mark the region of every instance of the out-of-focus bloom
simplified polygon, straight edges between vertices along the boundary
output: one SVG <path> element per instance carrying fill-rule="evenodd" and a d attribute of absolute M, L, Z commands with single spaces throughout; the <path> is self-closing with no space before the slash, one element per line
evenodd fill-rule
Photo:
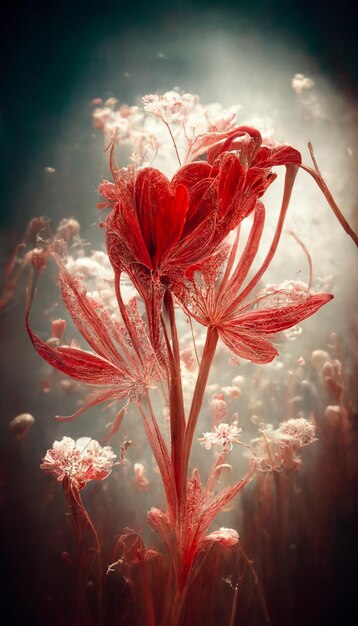
<path fill-rule="evenodd" d="M 255 470 L 259 472 L 269 472 L 275 470 L 289 469 L 300 465 L 300 460 L 295 453 L 301 448 L 312 443 L 317 440 L 315 428 L 313 424 L 304 418 L 298 418 L 296 419 L 290 419 L 281 423 L 277 429 L 269 428 L 261 429 L 261 437 L 252 441 L 250 447 L 252 451 Z"/>
<path fill-rule="evenodd" d="M 208 534 L 204 539 L 203 543 L 209 542 L 212 543 L 219 543 L 226 547 L 230 547 L 237 544 L 239 540 L 239 536 L 237 531 L 233 529 L 222 527 L 221 528 Z"/>
<path fill-rule="evenodd" d="M 240 444 L 239 436 L 243 429 L 237 427 L 236 423 L 232 424 L 222 423 L 214 427 L 214 432 L 208 432 L 204 433 L 202 438 L 199 439 L 199 442 L 208 450 L 212 448 L 212 446 L 217 445 L 223 446 L 226 450 L 232 450 L 234 444 Z"/>
<path fill-rule="evenodd" d="M 215 423 L 217 424 L 226 418 L 228 411 L 228 406 L 224 399 L 214 397 L 210 402 L 212 414 L 214 422 Z"/>
<path fill-rule="evenodd" d="M 299 448 L 309 444 L 316 441 L 316 432 L 314 424 L 310 422 L 304 418 L 298 418 L 294 419 L 290 419 L 281 423 L 279 428 L 279 432 L 290 437 L 290 445 L 294 447 L 296 446 Z"/>
<path fill-rule="evenodd" d="M 296 73 L 292 79 L 292 82 L 291 82 L 293 90 L 295 91 L 297 95 L 301 95 L 302 92 L 306 90 L 312 89 L 313 86 L 314 88 L 314 81 L 300 73 Z"/>
<path fill-rule="evenodd" d="M 145 475 L 145 469 L 142 463 L 135 463 L 134 466 L 134 475 L 137 488 L 142 491 L 148 491 L 149 487 L 149 481 L 147 477 Z"/>
<path fill-rule="evenodd" d="M 9 422 L 9 428 L 12 433 L 17 439 L 21 439 L 26 436 L 35 421 L 34 417 L 28 413 L 23 413 L 18 415 Z"/>
<path fill-rule="evenodd" d="M 64 436 L 61 441 L 55 441 L 51 449 L 47 451 L 42 463 L 40 466 L 42 470 L 55 476 L 59 482 L 67 479 L 72 488 L 81 489 L 90 481 L 95 480 L 103 480 L 109 475 L 115 463 L 116 456 L 113 451 L 109 446 L 101 447 L 99 443 L 95 440 L 87 438 L 82 438 L 76 442 L 71 438 Z"/>
<path fill-rule="evenodd" d="M 183 106 L 182 100 L 177 92 L 173 91 L 163 95 L 151 94 L 145 96 L 141 99 L 144 105 L 144 109 L 147 113 L 151 113 L 155 115 L 164 122 L 169 122 L 173 116 L 181 110 Z"/>

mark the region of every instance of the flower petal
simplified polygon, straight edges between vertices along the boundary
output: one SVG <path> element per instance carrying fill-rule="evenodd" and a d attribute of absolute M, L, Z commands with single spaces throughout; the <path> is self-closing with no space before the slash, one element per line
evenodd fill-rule
<path fill-rule="evenodd" d="M 112 385 L 120 382 L 124 375 L 124 372 L 106 360 L 89 352 L 80 349 L 67 346 L 62 346 L 58 348 L 54 348 L 42 340 L 37 334 L 33 332 L 27 322 L 27 329 L 33 345 L 38 354 L 53 367 L 62 372 L 81 382 L 98 385 Z"/>
<path fill-rule="evenodd" d="M 108 331 L 112 330 L 113 335 L 113 322 L 107 310 L 101 303 L 88 296 L 84 287 L 79 279 L 70 275 L 57 255 L 53 255 L 56 262 L 60 270 L 59 279 L 63 301 L 81 335 L 83 336 L 94 351 L 103 358 L 116 364 L 120 367 L 123 366 L 123 360 L 114 344 Z"/>
<path fill-rule="evenodd" d="M 244 314 L 231 320 L 231 324 L 237 324 L 238 327 L 245 332 L 253 332 L 266 335 L 272 335 L 287 329 L 293 326 L 312 315 L 324 305 L 333 299 L 333 295 L 326 293 L 310 295 L 302 302 L 286 306 L 267 309 L 262 309 Z"/>
<path fill-rule="evenodd" d="M 274 345 L 269 341 L 252 332 L 241 330 L 241 326 L 236 326 L 232 323 L 221 326 L 218 330 L 219 335 L 227 347 L 238 356 L 258 364 L 270 363 L 278 354 L 278 352 Z"/>
<path fill-rule="evenodd" d="M 135 197 L 138 220 L 147 249 L 155 265 L 159 264 L 164 254 L 168 252 L 179 239 L 183 230 L 188 204 L 188 195 L 185 187 L 181 185 L 177 186 L 173 195 L 168 179 L 161 172 L 153 168 L 145 168 L 137 174 L 135 189 Z"/>
<path fill-rule="evenodd" d="M 69 422 L 73 421 L 78 416 L 88 409 L 103 403 L 118 399 L 124 398 L 128 396 L 128 391 L 121 390 L 118 386 L 112 388 L 103 390 L 104 389 L 97 389 L 91 392 L 84 400 L 80 408 L 71 415 L 67 416 L 56 416 L 57 421 Z M 112 434 L 112 429 L 111 431 L 101 443 L 107 442 L 110 438 Z M 122 418 L 124 414 L 124 408 L 120 412 Z"/>
<path fill-rule="evenodd" d="M 140 263 L 149 268 L 153 269 L 151 258 L 142 234 L 134 204 L 133 197 L 129 195 L 122 199 L 121 203 L 116 205 L 108 217 L 106 223 L 107 232 L 106 239 L 107 250 L 112 266 L 116 269 L 120 271 L 127 269 L 130 264 L 136 263 Z"/>
<path fill-rule="evenodd" d="M 299 151 L 288 145 L 277 145 L 275 146 L 262 146 L 252 164 L 261 168 L 269 168 L 275 166 L 292 164 L 301 165 L 301 155 Z"/>

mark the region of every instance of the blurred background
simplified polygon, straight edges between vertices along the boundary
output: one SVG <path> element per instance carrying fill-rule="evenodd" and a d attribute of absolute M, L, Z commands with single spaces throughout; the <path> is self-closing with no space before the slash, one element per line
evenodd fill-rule
<path fill-rule="evenodd" d="M 116 97 L 120 103 L 137 104 L 143 94 L 177 89 L 199 94 L 203 103 L 239 104 L 238 123 L 256 119 L 274 131 L 275 139 L 287 142 L 302 150 L 304 161 L 309 164 L 307 141 L 313 141 L 319 165 L 342 211 L 357 230 L 358 220 L 356 180 L 357 152 L 358 45 L 348 0 L 334 7 L 306 0 L 291 4 L 278 0 L 203 2 L 120 2 L 63 1 L 46 4 L 34 1 L 8 3 L 0 26 L 3 67 L 1 81 L 0 124 L 1 189 L 0 236 L 0 260 L 2 269 L 17 242 L 23 237 L 28 221 L 35 215 L 47 215 L 55 226 L 62 217 L 74 216 L 80 221 L 84 238 L 101 247 L 103 234 L 98 227 L 97 186 L 107 171 L 103 137 L 92 129 L 92 99 Z M 52 416 L 58 412 L 53 397 L 40 393 L 38 357 L 32 350 L 24 330 L 24 284 L 0 320 L 2 358 L 0 363 L 1 457 L 0 477 L 5 566 L 4 585 L 12 615 L 5 624 L 19 624 L 21 619 L 35 614 L 37 604 L 30 595 L 40 596 L 46 570 L 39 575 L 37 561 L 43 566 L 44 558 L 39 552 L 47 516 L 56 514 L 34 505 L 41 483 L 38 461 L 52 442 L 57 428 Z M 357 327 L 356 250 L 340 227 L 328 206 L 305 174 L 299 174 L 288 224 L 310 248 L 317 282 L 323 287 L 330 277 L 335 300 L 330 309 L 320 314 L 320 322 L 310 329 L 318 344 L 306 346 L 327 348 L 331 331 L 337 331 L 350 364 L 356 363 Z M 357 551 L 351 524 L 341 524 L 338 546 L 341 551 L 340 571 L 346 573 L 340 582 L 336 580 L 337 599 L 331 614 L 338 619 L 340 606 L 346 605 L 345 624 L 355 623 L 347 617 L 354 598 L 354 556 Z M 307 270 L 298 250 L 285 242 L 285 263 L 278 261 L 269 279 L 280 281 Z M 9 436 L 8 423 L 17 413 L 31 411 L 36 417 L 32 439 L 20 447 Z M 292 79 L 298 72 L 314 81 L 312 88 L 300 91 L 292 88 Z M 51 279 L 43 279 L 41 308 L 51 303 L 54 294 Z M 46 323 L 38 316 L 36 330 L 43 331 Z M 269 202 L 276 206 L 276 196 L 269 196 Z M 32 569 L 36 582 L 30 583 Z M 43 624 L 37 613 L 37 624 Z"/>

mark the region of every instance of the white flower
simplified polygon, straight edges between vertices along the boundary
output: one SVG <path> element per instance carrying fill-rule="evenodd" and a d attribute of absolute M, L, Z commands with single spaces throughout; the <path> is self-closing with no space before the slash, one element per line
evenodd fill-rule
<path fill-rule="evenodd" d="M 66 477 L 75 488 L 82 489 L 90 480 L 102 480 L 108 476 L 111 471 L 115 461 L 116 456 L 109 446 L 101 447 L 97 441 L 87 437 L 79 439 L 76 442 L 71 438 L 64 436 L 61 441 L 55 441 L 51 449 L 46 454 L 40 467 L 46 472 L 54 475 L 58 481 L 63 481 Z"/>
<path fill-rule="evenodd" d="M 223 446 L 231 451 L 234 443 L 238 444 L 242 443 L 238 439 L 238 437 L 242 431 L 242 429 L 237 427 L 235 423 L 233 424 L 221 423 L 214 428 L 214 432 L 209 432 L 203 433 L 203 437 L 198 440 L 207 450 L 211 449 L 213 445 L 219 445 Z"/>

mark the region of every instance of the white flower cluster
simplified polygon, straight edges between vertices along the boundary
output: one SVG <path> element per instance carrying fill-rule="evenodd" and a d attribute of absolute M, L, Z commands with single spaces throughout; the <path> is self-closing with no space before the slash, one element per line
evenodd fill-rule
<path fill-rule="evenodd" d="M 80 439 L 75 442 L 72 438 L 64 436 L 61 441 L 55 441 L 51 449 L 46 454 L 40 467 L 46 472 L 54 475 L 58 481 L 63 481 L 66 477 L 72 486 L 78 489 L 82 489 L 90 480 L 102 480 L 108 476 L 114 466 L 116 456 L 113 451 L 109 446 L 101 447 L 97 441 L 86 437 Z"/>
<path fill-rule="evenodd" d="M 300 465 L 300 460 L 296 454 L 299 449 L 316 441 L 316 434 L 314 425 L 304 418 L 299 418 L 295 419 L 290 419 L 281 423 L 279 427 L 275 429 L 269 427 L 261 430 L 261 437 L 253 440 L 250 445 L 253 457 L 253 461 L 256 471 L 263 472 L 268 472 L 274 470 L 288 469 L 296 467 Z"/>

